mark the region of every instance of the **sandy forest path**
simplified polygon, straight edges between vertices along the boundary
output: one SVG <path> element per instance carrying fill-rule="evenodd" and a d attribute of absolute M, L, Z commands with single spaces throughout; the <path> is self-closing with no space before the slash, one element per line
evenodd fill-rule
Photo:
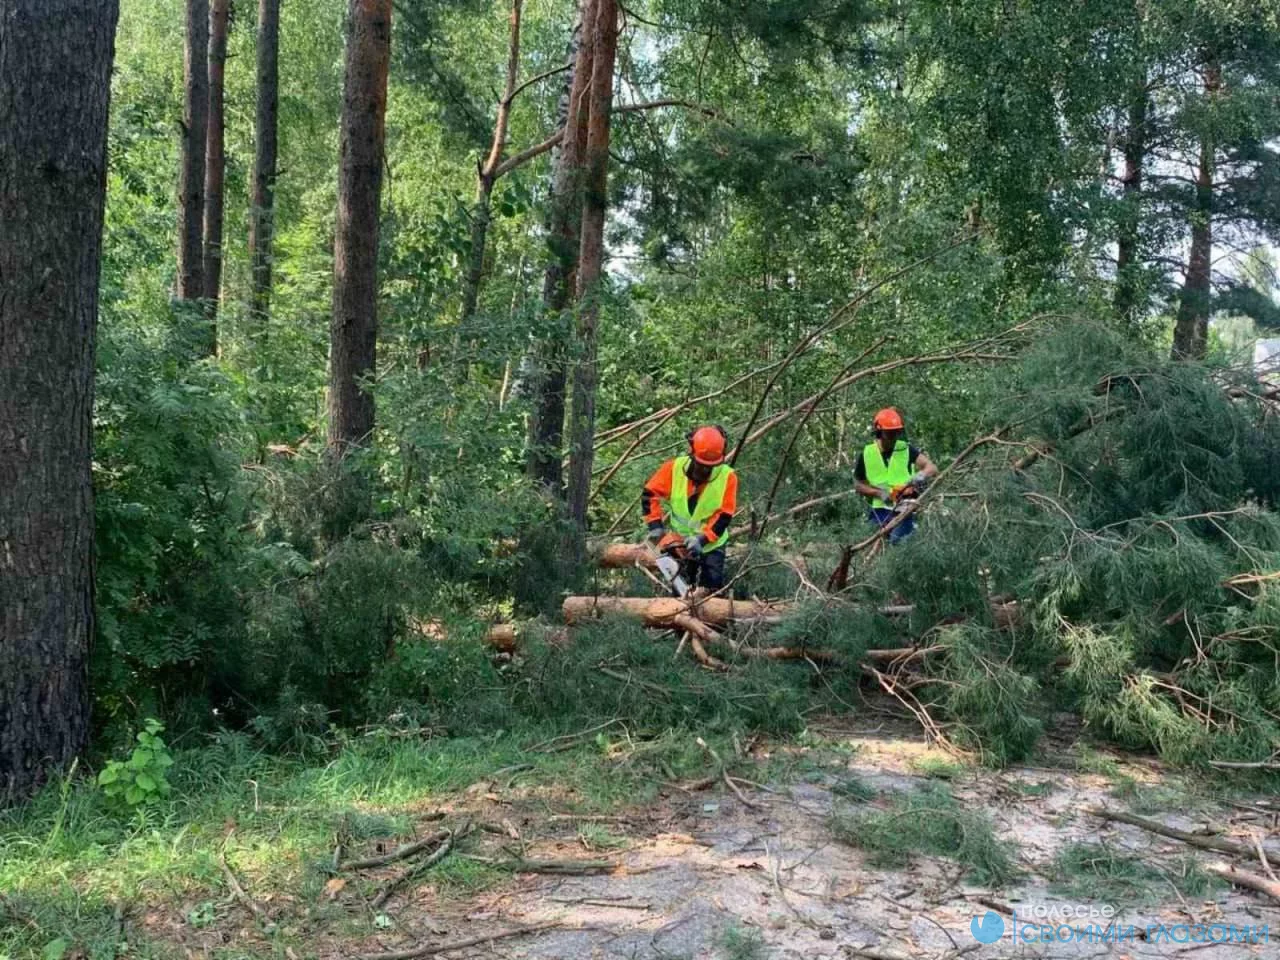
<path fill-rule="evenodd" d="M 1082 772 L 1079 750 L 1064 768 L 1016 767 L 997 772 L 950 766 L 917 740 L 873 728 L 826 733 L 845 746 L 841 759 L 773 784 L 738 783 L 749 805 L 719 782 L 702 790 L 664 789 L 655 802 L 603 816 L 578 818 L 553 813 L 565 798 L 506 787 L 507 774 L 474 785 L 417 827 L 425 838 L 444 823 L 480 825 L 454 855 L 489 861 L 519 856 L 547 870 L 564 861 L 610 863 L 601 873 L 515 873 L 508 880 L 468 897 L 424 883 L 406 888 L 375 910 L 354 881 L 330 884 L 324 897 L 348 922 L 317 924 L 285 956 L 353 957 L 404 954 L 522 958 L 623 958 L 638 960 L 863 957 L 867 960 L 1115 957 L 1121 959 L 1192 956 L 1226 960 L 1280 956 L 1280 908 L 1265 896 L 1222 884 L 1193 890 L 1185 882 L 1196 866 L 1225 858 L 1131 826 L 1105 822 L 1085 811 L 1094 806 L 1133 812 L 1194 833 L 1213 827 L 1244 843 L 1275 836 L 1280 807 L 1264 798 L 1211 799 L 1203 789 L 1191 790 L 1150 761 L 1093 756 L 1097 772 Z M 965 811 L 985 811 L 1018 876 L 998 890 L 975 884 L 964 865 L 942 856 L 914 855 L 900 869 L 874 865 L 866 852 L 839 840 L 838 822 L 890 808 L 893 797 L 941 785 Z M 970 924 L 990 911 L 1000 918 L 1004 934 L 989 944 L 978 943 Z M 1136 929 L 1134 936 L 1117 941 L 1081 935 L 1088 925 Z M 1061 859 L 1069 850 L 1100 851 L 1094 860 L 1076 857 L 1073 875 L 1064 877 Z M 1116 908 L 1078 894 L 1106 889 L 1125 891 Z M 756 761 L 777 762 L 771 751 L 803 752 L 804 747 L 754 747 Z M 1026 942 L 1046 923 L 1059 930 L 1057 942 Z M 239 934 L 221 935 L 246 947 L 260 936 L 242 924 Z M 1258 935 L 1265 926 L 1271 942 L 1205 942 Z M 397 871 L 390 866 L 371 875 L 377 889 Z M 1145 872 L 1127 888 L 1134 857 Z M 447 946 L 497 935 L 495 939 L 450 951 Z"/>

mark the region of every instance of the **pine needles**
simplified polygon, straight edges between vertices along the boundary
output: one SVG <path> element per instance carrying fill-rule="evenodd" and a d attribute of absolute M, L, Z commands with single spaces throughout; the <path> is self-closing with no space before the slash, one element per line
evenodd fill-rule
<path fill-rule="evenodd" d="M 1162 361 L 1094 326 L 1083 324 L 1037 345 L 1017 371 L 1003 370 L 991 410 L 1007 417 L 1000 439 L 948 477 L 913 538 L 854 569 L 850 600 L 870 610 L 891 603 L 910 606 L 910 621 L 879 628 L 872 647 L 925 642 L 940 653 L 921 659 L 895 678 L 896 689 L 910 691 L 912 713 L 933 731 L 997 764 L 1025 758 L 1034 748 L 1048 712 L 1067 708 L 1103 735 L 1178 763 L 1268 759 L 1280 746 L 1280 644 L 1280 578 L 1280 519 L 1272 509 L 1280 493 L 1280 425 L 1267 403 L 1230 388 L 1229 374 L 1193 364 Z M 1007 597 L 1017 600 L 1017 616 L 1002 621 L 994 612 Z"/>
<path fill-rule="evenodd" d="M 970 877 L 977 883 L 999 887 L 1014 879 L 1015 867 L 1003 842 L 995 836 L 989 816 L 984 812 L 963 807 L 944 784 L 929 784 L 913 792 L 893 794 L 887 809 L 875 808 L 835 816 L 831 824 L 838 839 L 867 852 L 873 866 L 902 868 L 908 864 L 912 855 L 923 854 L 946 857 L 966 866 Z"/>

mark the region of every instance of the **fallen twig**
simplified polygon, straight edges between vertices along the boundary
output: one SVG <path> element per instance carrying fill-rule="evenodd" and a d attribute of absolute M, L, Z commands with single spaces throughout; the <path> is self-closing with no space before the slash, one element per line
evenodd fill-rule
<path fill-rule="evenodd" d="M 585 875 L 616 870 L 621 864 L 611 860 L 532 860 L 521 858 L 500 859 L 473 855 L 459 855 L 463 858 L 519 873 L 535 873 L 569 875 Z"/>
<path fill-rule="evenodd" d="M 1153 833 L 1183 842 L 1203 849 L 1232 854 L 1250 859 L 1256 859 L 1264 854 L 1261 847 L 1256 850 L 1250 846 L 1220 837 L 1194 834 L 1173 828 L 1152 820 L 1123 812 L 1094 807 L 1086 807 L 1084 812 L 1102 819 L 1132 825 Z M 1280 855 L 1273 851 L 1273 855 Z"/>
<path fill-rule="evenodd" d="M 417 958 L 450 952 L 511 937 L 534 933 L 561 925 L 561 921 L 556 920 L 519 928 L 487 934 L 455 942 L 397 951 L 357 955 L 356 960 L 413 960 Z"/>
<path fill-rule="evenodd" d="M 1247 888 L 1266 895 L 1280 903 L 1280 883 L 1243 870 L 1233 865 L 1216 861 L 1206 866 L 1207 871 L 1223 878 L 1234 885 Z"/>
<path fill-rule="evenodd" d="M 1270 864 L 1260 835 L 1256 831 L 1253 835 L 1254 846 L 1259 860 L 1270 879 L 1275 882 L 1280 883 L 1280 879 L 1276 875 Z"/>
<path fill-rule="evenodd" d="M 394 863 L 412 856 L 443 841 L 451 835 L 448 831 L 442 831 L 431 835 L 415 842 L 403 845 L 388 854 L 358 860 L 348 861 L 340 865 L 339 870 L 356 870 L 376 868 Z"/>
<path fill-rule="evenodd" d="M 371 905 L 374 910 L 380 909 L 391 897 L 400 888 L 425 872 L 448 856 L 454 845 L 455 836 L 466 834 L 471 829 L 467 825 L 458 835 L 447 834 L 440 846 L 428 857 L 420 863 L 404 871 L 398 876 L 389 881 L 378 893 L 374 898 Z"/>
<path fill-rule="evenodd" d="M 649 903 L 628 903 L 621 900 L 612 900 L 601 898 L 553 898 L 547 898 L 553 902 L 565 904 L 592 906 L 611 908 L 641 910 L 648 910 L 653 909 Z"/>
<path fill-rule="evenodd" d="M 1244 762 L 1220 761 L 1209 761 L 1209 766 L 1220 769 L 1251 769 L 1280 770 L 1280 762 L 1272 761 Z"/>
<path fill-rule="evenodd" d="M 718 768 L 718 776 L 729 788 L 744 806 L 754 809 L 759 809 L 761 805 L 747 798 L 729 775 L 723 760 L 716 751 L 699 736 L 695 741 L 700 748 L 706 752 Z"/>
<path fill-rule="evenodd" d="M 271 922 L 264 909 L 246 893 L 228 863 L 224 849 L 219 856 L 220 864 L 230 890 L 235 899 L 248 909 L 263 927 L 269 926 Z"/>
<path fill-rule="evenodd" d="M 599 665 L 598 669 L 605 675 L 626 684 L 634 683 L 668 699 L 672 697 L 671 691 L 657 684 L 630 675 L 617 672 L 603 665 Z"/>

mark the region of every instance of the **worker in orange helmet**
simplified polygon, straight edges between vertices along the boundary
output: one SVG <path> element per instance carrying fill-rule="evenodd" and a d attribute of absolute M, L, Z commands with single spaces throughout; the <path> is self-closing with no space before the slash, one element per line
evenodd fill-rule
<path fill-rule="evenodd" d="M 736 511 L 738 479 L 732 467 L 725 463 L 728 438 L 723 428 L 717 425 L 700 426 L 687 436 L 689 448 L 685 454 L 667 461 L 651 476 L 642 491 L 642 508 L 648 528 L 648 538 L 662 549 L 685 557 L 697 585 L 715 591 L 725 586 L 725 547 L 729 538 L 729 527 Z"/>
<path fill-rule="evenodd" d="M 916 496 L 938 472 L 937 467 L 920 449 L 904 440 L 904 420 L 896 409 L 889 407 L 876 412 L 872 425 L 874 440 L 866 445 L 855 461 L 855 487 L 857 492 L 869 500 L 869 519 L 880 527 L 888 525 L 896 516 L 895 508 L 907 498 Z M 914 515 L 909 515 L 889 533 L 889 542 L 894 545 L 914 532 Z"/>

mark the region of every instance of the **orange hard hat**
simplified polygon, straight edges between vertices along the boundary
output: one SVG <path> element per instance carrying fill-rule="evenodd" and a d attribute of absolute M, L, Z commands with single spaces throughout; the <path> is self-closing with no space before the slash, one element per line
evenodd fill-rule
<path fill-rule="evenodd" d="M 709 466 L 716 466 L 724 462 L 727 439 L 725 432 L 717 426 L 703 426 L 694 431 L 689 438 L 692 456 L 698 463 Z"/>
<path fill-rule="evenodd" d="M 889 407 L 877 412 L 873 420 L 873 429 L 877 431 L 904 430 L 904 423 L 900 414 L 895 408 Z"/>

